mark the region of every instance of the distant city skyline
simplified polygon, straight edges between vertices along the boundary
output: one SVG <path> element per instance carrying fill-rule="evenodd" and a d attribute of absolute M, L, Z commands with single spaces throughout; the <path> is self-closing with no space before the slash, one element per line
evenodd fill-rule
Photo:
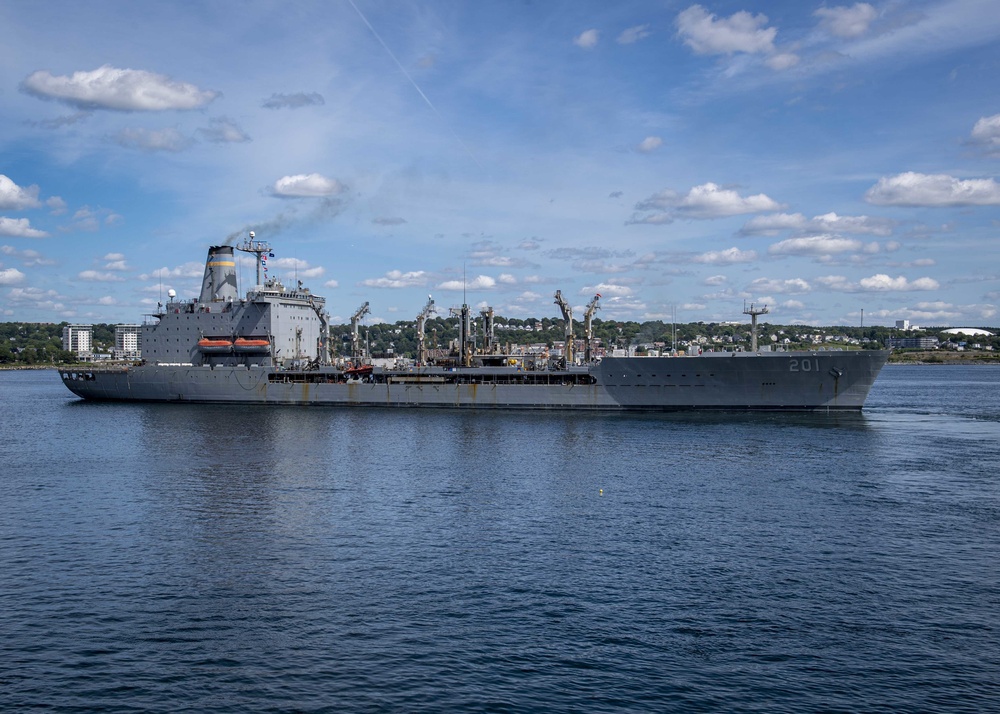
<path fill-rule="evenodd" d="M 176 4 L 54 3 L 0 4 L 0 321 L 135 323 L 173 288 L 181 299 L 198 296 L 207 248 L 254 232 L 274 248 L 268 274 L 326 296 L 333 322 L 344 323 L 361 303 L 371 303 L 369 322 L 413 320 L 431 294 L 442 312 L 464 300 L 511 318 L 557 316 L 556 289 L 579 311 L 598 292 L 604 320 L 739 321 L 744 301 L 768 304 L 775 324 L 855 325 L 864 324 L 997 325 L 1000 300 L 1000 101 L 995 90 L 1000 54 L 1000 15 L 993 0 L 922 0 L 861 3 L 783 2 L 425 2 L 390 4 L 359 0 L 325 2 Z M 240 260 L 241 291 L 254 283 L 252 260 Z"/>

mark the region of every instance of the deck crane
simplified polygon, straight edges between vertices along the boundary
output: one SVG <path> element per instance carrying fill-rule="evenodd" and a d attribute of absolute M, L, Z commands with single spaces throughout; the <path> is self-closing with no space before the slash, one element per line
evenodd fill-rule
<path fill-rule="evenodd" d="M 433 298 L 429 294 L 428 301 L 416 319 L 418 350 L 417 360 L 418 366 L 424 366 L 427 361 L 427 355 L 425 339 L 425 327 L 427 319 L 436 312 Z"/>
<path fill-rule="evenodd" d="M 601 307 L 599 303 L 601 296 L 598 292 L 587 305 L 584 315 L 585 333 L 585 362 L 589 364 L 592 359 L 592 341 L 593 337 L 592 326 L 592 320 L 594 312 Z"/>
<path fill-rule="evenodd" d="M 356 364 L 360 363 L 362 355 L 359 333 L 359 323 L 363 316 L 370 313 L 369 302 L 366 301 L 351 317 L 351 331 L 352 359 Z"/>
<path fill-rule="evenodd" d="M 561 295 L 561 291 L 557 290 L 555 294 L 555 303 L 560 307 L 564 320 L 565 356 L 566 364 L 571 365 L 574 359 L 573 348 L 574 341 L 572 308 Z"/>

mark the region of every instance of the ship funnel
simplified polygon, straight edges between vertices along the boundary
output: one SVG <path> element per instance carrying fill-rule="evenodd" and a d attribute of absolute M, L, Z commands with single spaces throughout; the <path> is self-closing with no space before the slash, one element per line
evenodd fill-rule
<path fill-rule="evenodd" d="M 208 253 L 200 299 L 202 303 L 217 301 L 228 301 L 238 299 L 238 289 L 236 277 L 236 266 L 233 246 L 210 246 Z"/>

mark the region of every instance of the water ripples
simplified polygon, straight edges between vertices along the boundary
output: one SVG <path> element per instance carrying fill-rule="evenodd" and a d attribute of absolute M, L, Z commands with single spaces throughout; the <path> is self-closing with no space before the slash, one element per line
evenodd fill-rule
<path fill-rule="evenodd" d="M 255 711 L 601 711 L 650 710 L 826 711 L 983 710 L 1000 708 L 1000 582 L 994 571 L 1000 536 L 1000 489 L 994 467 L 1000 448 L 998 374 L 988 368 L 887 368 L 865 415 L 701 414 L 664 417 L 82 404 L 71 399 L 51 373 L 0 375 L 17 423 L 4 422 L 0 452 L 9 473 L 0 483 L 0 704 L 4 709 Z"/>

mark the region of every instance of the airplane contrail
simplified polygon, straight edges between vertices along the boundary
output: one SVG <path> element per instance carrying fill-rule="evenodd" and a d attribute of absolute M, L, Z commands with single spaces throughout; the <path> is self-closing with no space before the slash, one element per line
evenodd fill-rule
<path fill-rule="evenodd" d="M 347 0 L 371 32 L 395 63 L 400 70 L 427 105 L 450 131 L 455 139 L 472 160 L 482 169 L 484 168 L 469 148 L 448 124 L 448 123 L 415 81 L 358 7 L 353 0 Z"/>

